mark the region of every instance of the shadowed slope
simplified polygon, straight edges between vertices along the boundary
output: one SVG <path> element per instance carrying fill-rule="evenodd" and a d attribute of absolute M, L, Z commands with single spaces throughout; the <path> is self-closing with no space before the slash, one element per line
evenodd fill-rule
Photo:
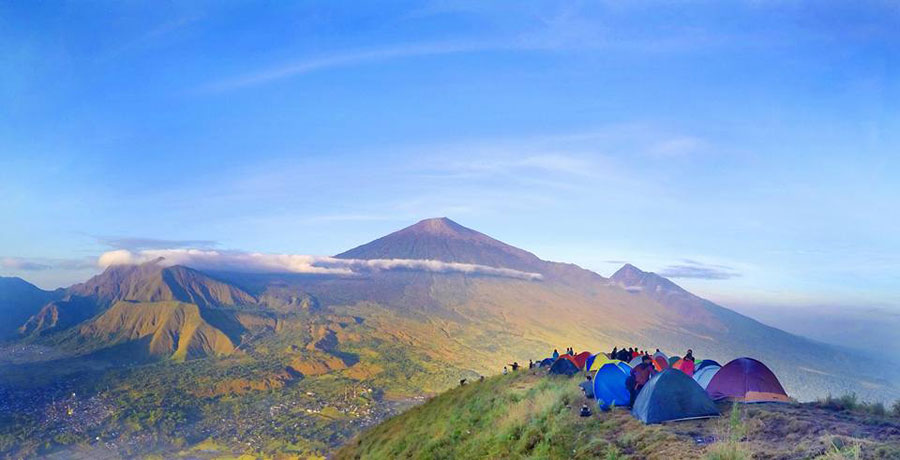
<path fill-rule="evenodd" d="M 61 291 L 45 291 L 20 278 L 14 277 L 0 277 L 0 341 L 16 336 L 17 328 L 39 311 L 41 307 L 54 299 L 61 296 Z"/>

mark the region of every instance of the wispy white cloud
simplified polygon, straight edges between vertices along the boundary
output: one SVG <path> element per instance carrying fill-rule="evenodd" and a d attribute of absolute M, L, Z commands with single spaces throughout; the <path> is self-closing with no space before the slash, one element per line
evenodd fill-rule
<path fill-rule="evenodd" d="M 15 271 L 34 271 L 57 270 L 83 270 L 95 267 L 93 261 L 88 258 L 74 259 L 33 258 L 15 257 L 0 257 L 0 268 Z"/>
<path fill-rule="evenodd" d="M 659 275 L 671 278 L 688 278 L 712 280 L 724 280 L 742 276 L 733 268 L 728 266 L 717 264 L 708 264 L 689 259 L 685 259 L 679 264 L 675 264 L 667 266 L 660 271 Z"/>
<path fill-rule="evenodd" d="M 332 54 L 306 58 L 241 75 L 216 81 L 205 86 L 202 90 L 210 92 L 228 91 L 262 84 L 324 70 L 387 60 L 474 52 L 517 48 L 515 44 L 489 41 L 479 42 L 448 42 L 438 42 L 336 52 Z"/>
<path fill-rule="evenodd" d="M 187 247 L 200 248 L 208 248 L 217 246 L 218 242 L 211 240 L 181 240 L 161 239 L 141 237 L 103 236 L 97 236 L 96 240 L 101 244 L 112 248 L 119 249 L 135 250 L 152 249 L 189 248 Z"/>
<path fill-rule="evenodd" d="M 529 280 L 539 280 L 543 275 L 510 269 L 473 264 L 455 263 L 432 260 L 404 259 L 344 259 L 322 256 L 287 254 L 269 254 L 222 250 L 180 249 L 154 249 L 135 252 L 123 249 L 106 252 L 98 258 L 98 265 L 103 268 L 115 265 L 129 265 L 156 262 L 167 266 L 182 265 L 198 269 L 234 271 L 243 272 L 320 274 L 350 276 L 370 272 L 401 270 L 447 273 L 459 273 L 502 277 Z"/>

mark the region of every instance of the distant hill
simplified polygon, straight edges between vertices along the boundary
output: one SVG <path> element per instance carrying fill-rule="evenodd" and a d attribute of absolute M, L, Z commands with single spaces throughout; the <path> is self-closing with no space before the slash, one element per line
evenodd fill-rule
<path fill-rule="evenodd" d="M 14 277 L 0 277 L 0 341 L 16 337 L 18 327 L 39 311 L 41 307 L 56 298 L 61 297 L 61 291 L 45 291 L 20 278 Z"/>
<path fill-rule="evenodd" d="M 165 266 L 161 259 L 138 265 L 117 265 L 108 267 L 104 272 L 83 283 L 74 285 L 64 291 L 61 299 L 45 305 L 19 326 L 19 332 L 27 336 L 42 335 L 72 327 L 100 313 L 118 301 L 145 302 L 179 302 L 190 303 L 202 308 L 255 304 L 255 298 L 238 288 L 216 280 L 198 271 L 182 266 Z"/>

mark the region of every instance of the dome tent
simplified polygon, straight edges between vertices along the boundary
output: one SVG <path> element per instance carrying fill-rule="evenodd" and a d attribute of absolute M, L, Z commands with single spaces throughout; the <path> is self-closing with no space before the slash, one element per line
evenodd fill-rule
<path fill-rule="evenodd" d="M 705 367 L 694 373 L 693 377 L 704 390 L 707 389 L 710 382 L 713 377 L 718 371 L 722 367 L 715 365 L 709 365 Z"/>
<path fill-rule="evenodd" d="M 657 355 L 653 357 L 652 363 L 659 373 L 660 372 L 668 368 L 669 368 L 669 364 L 667 360 L 662 356 Z"/>
<path fill-rule="evenodd" d="M 594 377 L 593 384 L 593 394 L 599 406 L 604 409 L 614 406 L 628 406 L 630 399 L 630 394 L 626 386 L 626 380 L 628 376 L 616 363 L 606 363 L 599 369 Z"/>
<path fill-rule="evenodd" d="M 587 360 L 591 357 L 591 353 L 586 351 L 576 354 L 573 358 L 575 361 L 579 368 L 584 368 Z"/>
<path fill-rule="evenodd" d="M 639 356 L 634 358 L 627 364 L 632 368 L 633 368 L 640 364 L 641 364 L 643 355 Z"/>
<path fill-rule="evenodd" d="M 618 360 L 606 358 L 605 356 L 598 356 L 591 364 L 589 367 L 585 367 L 585 370 L 589 372 L 597 371 L 605 365 L 609 363 L 617 364 L 623 362 Z"/>
<path fill-rule="evenodd" d="M 707 393 L 715 400 L 727 400 L 746 403 L 769 402 L 790 402 L 790 398 L 786 394 L 782 386 L 772 371 L 760 361 L 746 357 L 733 360 L 718 370 L 709 383 L 706 389 Z"/>
<path fill-rule="evenodd" d="M 635 401 L 632 413 L 638 419 L 647 424 L 659 423 L 669 421 L 712 417 L 720 415 L 716 405 L 697 383 L 690 377 L 680 371 L 672 369 L 667 369 L 652 378 L 641 390 Z"/>
<path fill-rule="evenodd" d="M 548 367 L 552 365 L 555 359 L 551 358 L 545 358 L 545 359 L 541 361 L 538 365 L 540 367 Z"/>
<path fill-rule="evenodd" d="M 703 368 L 707 366 L 714 366 L 721 367 L 721 365 L 717 362 L 713 360 L 709 359 L 704 359 L 697 364 L 695 372 L 696 371 L 698 371 Z"/>
<path fill-rule="evenodd" d="M 570 355 L 563 355 L 556 359 L 550 367 L 549 372 L 551 374 L 571 376 L 577 374 L 580 370 L 577 364 Z"/>

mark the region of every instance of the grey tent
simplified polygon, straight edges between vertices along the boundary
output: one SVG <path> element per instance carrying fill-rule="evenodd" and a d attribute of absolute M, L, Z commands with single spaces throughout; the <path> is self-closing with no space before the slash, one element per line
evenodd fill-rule
<path fill-rule="evenodd" d="M 719 415 L 717 407 L 700 385 L 689 376 L 676 369 L 666 369 L 652 378 L 641 390 L 635 401 L 632 412 L 635 417 L 647 424 L 659 423 L 669 421 L 712 417 Z"/>

